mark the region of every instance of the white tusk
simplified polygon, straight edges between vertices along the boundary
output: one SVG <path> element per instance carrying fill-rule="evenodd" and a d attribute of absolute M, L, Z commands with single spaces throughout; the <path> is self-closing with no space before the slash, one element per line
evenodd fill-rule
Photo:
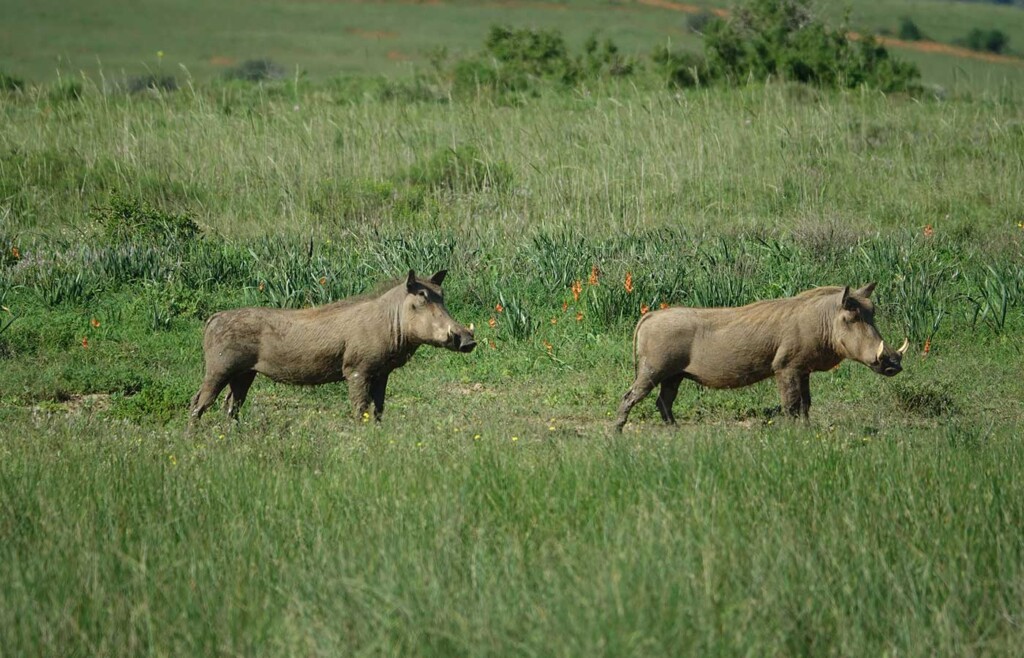
<path fill-rule="evenodd" d="M 882 356 L 885 348 L 884 344 L 884 340 L 882 340 L 879 345 L 878 350 L 876 357 L 876 361 L 881 359 Z"/>
<path fill-rule="evenodd" d="M 905 354 L 909 347 L 909 339 L 905 338 L 904 342 L 900 348 L 897 351 L 901 356 Z"/>
<path fill-rule="evenodd" d="M 469 326 L 469 332 L 472 333 L 474 332 L 474 325 L 472 322 Z"/>

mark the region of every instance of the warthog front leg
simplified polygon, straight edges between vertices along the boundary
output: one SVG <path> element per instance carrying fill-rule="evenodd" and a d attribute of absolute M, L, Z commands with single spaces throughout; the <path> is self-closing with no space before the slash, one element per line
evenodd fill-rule
<path fill-rule="evenodd" d="M 810 404 L 809 383 L 809 374 L 795 370 L 783 370 L 775 373 L 783 412 L 792 417 L 802 416 L 807 417 Z"/>
<path fill-rule="evenodd" d="M 257 374 L 254 370 L 236 374 L 229 382 L 229 393 L 226 400 L 226 410 L 227 414 L 231 419 L 236 420 L 240 409 L 244 403 L 250 388 Z"/>
<path fill-rule="evenodd" d="M 371 382 L 362 372 L 354 371 L 346 374 L 346 378 L 348 382 L 349 397 L 356 419 L 361 420 L 368 411 L 370 405 L 371 393 Z"/>
<path fill-rule="evenodd" d="M 374 419 L 380 422 L 384 409 L 384 403 L 389 374 L 388 372 L 373 379 L 371 386 L 371 394 L 374 407 Z"/>
<path fill-rule="evenodd" d="M 809 416 L 809 411 L 811 404 L 811 397 L 809 383 L 810 373 L 803 373 L 801 377 L 800 388 L 801 386 L 801 414 L 806 420 Z"/>
<path fill-rule="evenodd" d="M 657 399 L 657 406 L 665 423 L 674 425 L 676 423 L 672 409 L 675 400 L 677 396 L 679 387 L 683 379 L 683 375 L 677 375 L 666 379 L 662 381 L 659 395 Z"/>

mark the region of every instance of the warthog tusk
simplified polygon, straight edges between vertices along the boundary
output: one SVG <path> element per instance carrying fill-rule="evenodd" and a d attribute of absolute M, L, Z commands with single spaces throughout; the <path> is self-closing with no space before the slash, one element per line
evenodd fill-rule
<path fill-rule="evenodd" d="M 469 332 L 472 333 L 474 332 L 474 325 L 472 322 L 469 326 Z"/>
<path fill-rule="evenodd" d="M 885 340 L 882 340 L 879 345 L 878 350 L 876 356 L 876 361 L 881 359 L 882 356 L 885 348 L 884 341 Z"/>
<path fill-rule="evenodd" d="M 897 351 L 901 356 L 905 354 L 909 347 L 909 339 L 905 338 L 904 342 L 900 348 Z"/>

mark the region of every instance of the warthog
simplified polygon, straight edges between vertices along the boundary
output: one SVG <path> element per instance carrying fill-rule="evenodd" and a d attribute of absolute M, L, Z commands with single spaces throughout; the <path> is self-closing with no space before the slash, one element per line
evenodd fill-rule
<path fill-rule="evenodd" d="M 419 279 L 411 269 L 406 280 L 382 293 L 345 299 L 320 307 L 300 309 L 245 308 L 214 313 L 206 323 L 204 337 L 205 377 L 200 389 L 192 399 L 191 418 L 196 421 L 211 406 L 224 386 L 231 387 L 226 402 L 227 415 L 235 419 L 258 372 L 277 382 L 310 385 L 347 380 L 350 400 L 357 418 L 364 417 L 372 400 L 377 421 L 383 413 L 386 387 L 390 373 L 407 362 L 419 346 L 426 344 L 468 353 L 476 347 L 473 332 L 454 320 L 445 307 L 441 285 L 447 273 L 443 269 L 428 279 Z"/>
<path fill-rule="evenodd" d="M 635 380 L 622 399 L 614 427 L 621 432 L 631 408 L 660 384 L 657 406 L 665 423 L 674 424 L 672 407 L 682 380 L 689 379 L 709 388 L 738 388 L 775 376 L 784 412 L 792 416 L 807 416 L 811 403 L 809 376 L 812 371 L 828 371 L 847 358 L 863 363 L 879 374 L 891 377 L 899 373 L 908 341 L 897 351 L 886 345 L 874 324 L 874 307 L 869 297 L 875 287 L 873 283 L 857 290 L 837 287 L 820 287 L 803 292 L 794 297 L 763 301 L 736 308 L 694 308 L 674 307 L 649 313 L 639 320 L 633 336 Z"/>

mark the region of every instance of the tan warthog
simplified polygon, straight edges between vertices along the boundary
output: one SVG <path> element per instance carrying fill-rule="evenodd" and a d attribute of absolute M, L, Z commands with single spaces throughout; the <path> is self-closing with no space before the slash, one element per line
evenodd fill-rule
<path fill-rule="evenodd" d="M 901 360 L 908 346 L 907 340 L 898 351 L 886 345 L 874 324 L 874 307 L 869 297 L 875 287 L 874 282 L 858 290 L 836 287 L 815 288 L 790 298 L 763 301 L 736 308 L 694 308 L 674 307 L 649 313 L 639 320 L 633 337 L 635 380 L 623 397 L 614 428 L 621 430 L 632 407 L 660 384 L 657 406 L 665 423 L 675 423 L 672 407 L 682 380 L 688 379 L 711 388 L 738 388 L 775 376 L 785 413 L 807 417 L 811 402 L 809 379 L 810 372 L 830 370 L 847 358 L 863 363 L 879 374 L 893 376 L 901 372 Z"/>
<path fill-rule="evenodd" d="M 191 420 L 199 419 L 226 385 L 230 387 L 226 405 L 228 415 L 235 419 L 258 372 L 278 382 L 307 385 L 348 380 L 350 400 L 358 419 L 367 412 L 372 399 L 375 418 L 379 420 L 383 412 L 386 387 L 390 373 L 407 362 L 419 346 L 425 344 L 470 353 L 476 345 L 472 331 L 454 320 L 445 307 L 441 286 L 447 271 L 441 270 L 428 279 L 419 279 L 411 269 L 406 280 L 380 294 L 349 298 L 316 308 L 298 309 L 243 308 L 216 313 L 206 322 L 204 338 L 205 380 L 192 401 Z"/>

